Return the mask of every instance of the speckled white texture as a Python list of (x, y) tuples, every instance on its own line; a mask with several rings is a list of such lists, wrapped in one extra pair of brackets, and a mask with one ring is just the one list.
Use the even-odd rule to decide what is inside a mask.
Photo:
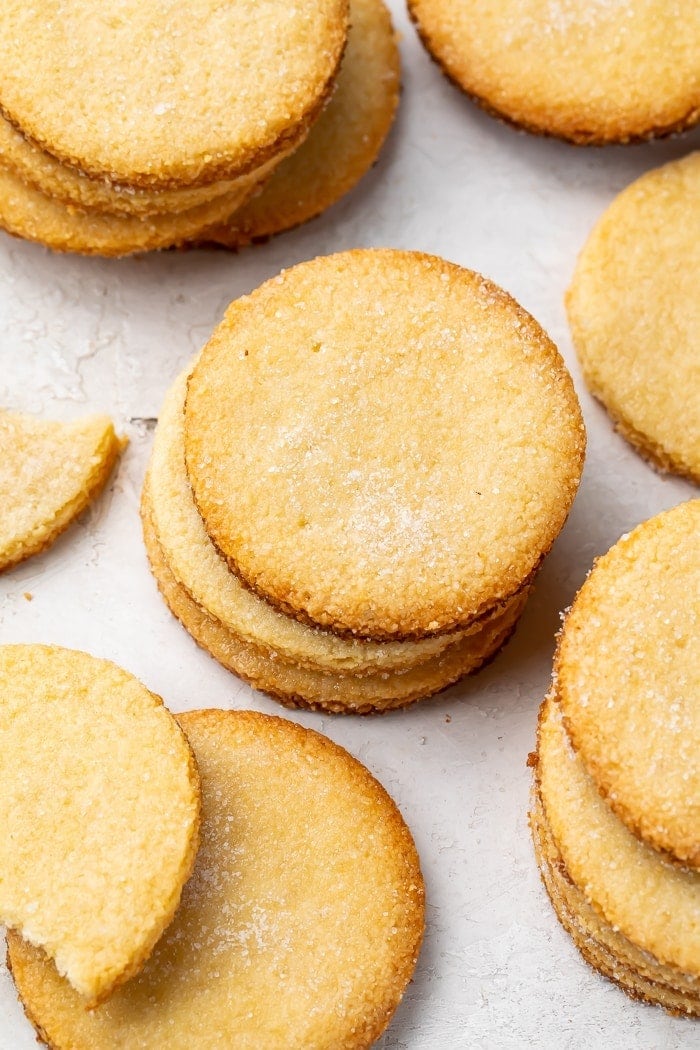
[[(379, 164), (354, 193), (318, 221), (238, 256), (213, 253), (168, 254), (114, 262), (54, 256), (35, 246), (0, 236), (0, 403), (65, 419), (90, 411), (110, 411), (132, 440), (110, 489), (91, 512), (46, 554), (0, 577), (0, 640), (68, 644), (117, 661), (165, 698), (174, 711), (201, 706), (250, 707), (278, 714), (280, 707), (242, 684), (201, 653), (165, 609), (148, 571), (140, 537), (137, 500), (150, 442), (149, 418), (156, 415), (167, 386), (209, 334), (229, 301), (286, 266), (317, 254), (359, 246), (396, 246), (435, 252), (483, 272), (508, 289), (546, 328), (572, 366), (589, 430), (589, 461), (571, 519), (545, 566), (517, 634), (505, 653), (482, 674), (431, 702), (374, 720), (297, 714), (295, 719), (330, 735), (366, 763), (396, 799), (416, 838), (427, 880), (429, 928), (416, 977), (380, 1047), (384, 1050), (509, 1050), (523, 1047), (594, 1050), (602, 1046), (673, 1050), (700, 1045), (700, 1026), (634, 1003), (585, 965), (554, 917), (535, 869), (525, 818), (530, 778), (524, 763), (534, 740), (537, 705), (547, 688), (559, 611), (569, 604), (593, 559), (638, 522), (698, 491), (681, 480), (658, 476), (627, 446), (583, 388), (566, 327), (562, 296), (589, 228), (615, 194), (644, 170), (700, 147), (700, 132), (650, 146), (583, 150), (518, 134), (487, 117), (446, 83), (419, 45), (398, 1), (390, 3), (401, 31), (405, 87), (398, 122)], [(0, 1050), (36, 1050), (34, 1035), (17, 1005), (10, 979), (0, 979)]]

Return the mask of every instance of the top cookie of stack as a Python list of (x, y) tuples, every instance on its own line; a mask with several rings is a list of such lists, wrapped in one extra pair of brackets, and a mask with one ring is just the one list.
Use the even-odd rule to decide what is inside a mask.
[(435, 692), (482, 665), (503, 643), (515, 625), (534, 575), (566, 519), (581, 473), (585, 439), (579, 407), (569, 375), (554, 346), (534, 319), (489, 280), (436, 257), (406, 251), (364, 249), (299, 263), (233, 304), (195, 362), (186, 385), (178, 380), (161, 416), (144, 496), (144, 531), (151, 564), (167, 602), (196, 639), (228, 667), (285, 702), (337, 711), (385, 710)]
[(27, 4), (12, 0), (0, 9), (0, 223), (11, 231), (57, 248), (113, 255), (182, 243), (229, 217), (282, 158), (304, 139), (332, 89), (347, 35), (347, 0), (261, 0), (257, 4), (223, 3), (218, 0), (151, 0), (145, 5), (132, 0), (66, 0)]
[(584, 439), (579, 407), (562, 359), (539, 325), (504, 292), (483, 277), (433, 256), (390, 250), (356, 250), (299, 264), (233, 304), (200, 356), (190, 377), (185, 416), (185, 453), (195, 500), (213, 541), (248, 587), (300, 621), (345, 635), (378, 640), (416, 639), (466, 628), (514, 596), (529, 581), (563, 525), (579, 481)]

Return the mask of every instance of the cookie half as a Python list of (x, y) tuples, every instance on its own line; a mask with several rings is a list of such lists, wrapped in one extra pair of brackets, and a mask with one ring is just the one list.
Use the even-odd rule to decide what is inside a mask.
[(498, 652), (511, 636), (527, 600), (527, 591), (510, 600), (505, 609), (480, 630), (446, 647), (441, 653), (405, 670), (366, 672), (362, 675), (340, 674), (300, 666), (276, 653), (245, 640), (195, 602), (186, 588), (176, 580), (167, 562), (154, 527), (147, 484), (142, 501), (142, 518), (145, 544), (151, 569), (168, 607), (198, 644), (223, 665), (253, 686), (290, 707), (345, 714), (370, 714), (398, 708), (433, 695), (479, 669)]
[(585, 440), (580, 410), (569, 375), (557, 351), (538, 324), (505, 293), (485, 278), (433, 256), (395, 250), (357, 250), (299, 264), (233, 304), (196, 362), (189, 381), (185, 418), (186, 464), (196, 502), (208, 533), (246, 585), (288, 614), (316, 626), (377, 641), (415, 639), (464, 628), (520, 591), (536, 570), (565, 521), (580, 478)]
[(555, 136), (581, 145), (642, 140), (689, 128), (700, 119), (700, 10), (694, 0), (683, 0), (670, 6), (665, 0), (641, 0), (633, 3), (599, 0), (487, 0), (476, 6), (466, 0), (408, 0), (409, 10), (427, 50), (453, 82), (494, 115), (531, 132)]
[(195, 870), (183, 893), (181, 906), (142, 973), (90, 1013), (43, 955), (12, 934), (8, 937), (9, 963), (28, 1017), (53, 1050), (111, 1050), (120, 1043), (145, 1050), (227, 1050), (234, 1045), (241, 1050), (359, 1050), (370, 1046), (386, 1028), (414, 970), (424, 928), (424, 887), (414, 843), (394, 803), (364, 767), (330, 740), (287, 721), (252, 712), (196, 711), (179, 716), (196, 757), (202, 780), (202, 839)]
[[(547, 828), (563, 863), (562, 869), (604, 924), (594, 932), (597, 940), (631, 973), (692, 997), (694, 1011), (698, 1008), (700, 985), (700, 874), (670, 862), (631, 833), (601, 797), (595, 784), (569, 742), (557, 698), (549, 697), (540, 715), (537, 781)], [(592, 920), (571, 896), (568, 906), (574, 915), (580, 916), (583, 927), (593, 929)], [(543, 841), (541, 828), (535, 836)]]
[(45, 0), (40, 7), (11, 0), (0, 10), (0, 108), (14, 125), (49, 153), (87, 174), (130, 185), (165, 189), (206, 184), (240, 176), (275, 157), (288, 141), (308, 131), (331, 90), (347, 33), (347, 0), (266, 0), (260, 3), (222, 3), (217, 0), (153, 0), (145, 5), (134, 0), (106, 5), (89, 0)]
[(76, 651), (37, 645), (15, 645), (0, 647), (0, 747), (4, 760), (0, 767), (0, 920), (53, 958), (80, 1011), (100, 1001), (140, 969), (175, 912), (197, 850), (199, 819), (199, 780), (191, 751), (182, 732), (163, 704), (132, 676), (109, 662)]
[(0, 445), (3, 451), (0, 460), (0, 571), (46, 549), (75, 519), (102, 490), (125, 443), (116, 436), (111, 420), (104, 416), (93, 416), (70, 423), (50, 422), (23, 414), (0, 411)]
[(686, 864), (700, 867), (700, 766), (697, 759), (700, 742), (700, 500), (692, 500), (651, 519), (620, 540), (606, 555), (599, 559), (576, 598), (563, 626), (555, 667), (556, 685), (570, 737), (601, 792), (621, 819), (642, 839)]
[(263, 189), (232, 216), (228, 223), (208, 233), (207, 239), (226, 247), (237, 248), (295, 227), (319, 215), (352, 189), (374, 163), (392, 124), (399, 99), (399, 54), (390, 15), (382, 0), (351, 0), (347, 46), (331, 100), (300, 148), (281, 163)]
[(658, 468), (700, 480), (700, 298), (697, 293), (700, 278), (700, 151), (643, 175), (614, 200), (595, 227), (580, 256), (566, 300), (573, 339), (589, 389), (604, 404), (622, 435)]

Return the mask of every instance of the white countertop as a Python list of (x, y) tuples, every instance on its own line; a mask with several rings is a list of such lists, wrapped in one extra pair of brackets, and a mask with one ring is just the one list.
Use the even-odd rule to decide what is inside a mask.
[[(613, 431), (608, 418), (583, 387), (568, 333), (562, 300), (578, 251), (593, 223), (612, 197), (641, 172), (700, 146), (700, 131), (656, 145), (584, 150), (515, 132), (486, 116), (446, 82), (422, 49), (399, 0), (390, 3), (403, 36), (404, 90), (398, 121), (377, 166), (354, 192), (323, 217), (292, 233), (236, 255), (219, 252), (164, 253), (114, 262), (57, 255), (0, 234), (0, 404), (65, 420), (90, 411), (108, 410), (131, 442), (108, 492), (49, 552), (0, 577), (0, 641), (47, 642), (79, 648), (112, 659), (137, 675), (176, 711), (202, 706), (247, 707), (291, 717), (332, 737), (364, 762), (394, 796), (416, 838), (426, 877), (429, 926), (415, 978), (379, 1047), (406, 1050), (501, 1048), (700, 1047), (700, 1025), (633, 1002), (587, 967), (555, 919), (535, 868), (526, 820), (530, 777), (525, 758), (533, 746), (538, 703), (547, 688), (559, 612), (569, 604), (595, 557), (641, 520), (698, 493), (689, 483), (656, 474)], [(137, 504), (155, 417), (169, 382), (207, 338), (229, 301), (296, 261), (356, 246), (396, 246), (433, 252), (480, 271), (507, 288), (548, 329), (572, 369), (588, 426), (589, 448), (584, 480), (570, 519), (544, 568), (515, 638), (490, 668), (432, 700), (378, 719), (292, 713), (247, 687), (204, 654), (168, 613), (149, 574), (141, 539)], [(5, 972), (0, 973), (0, 1050), (31, 1050), (37, 1045)]]

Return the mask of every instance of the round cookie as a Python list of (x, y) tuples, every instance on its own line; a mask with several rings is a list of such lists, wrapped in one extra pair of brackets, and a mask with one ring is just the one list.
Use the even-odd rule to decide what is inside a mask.
[[(305, 668), (355, 676), (379, 672), (405, 671), (436, 656), (463, 636), (463, 632), (412, 642), (374, 642), (351, 638), (340, 638), (330, 632), (311, 627), (285, 615), (243, 586), (237, 576), (232, 573), (207, 534), (194, 502), (184, 459), (184, 407), (187, 379), (187, 370), (173, 384), (160, 411), (148, 470), (147, 497), (149, 512), (170, 571), (197, 604), (243, 641)], [(478, 624), (468, 630), (478, 630)]]
[(81, 1011), (102, 1000), (141, 968), (174, 913), (194, 862), (199, 830), (199, 778), (184, 735), (161, 701), (124, 670), (81, 652), (39, 645), (0, 646), (0, 747), (3, 757), (0, 774), (0, 920), (46, 951), (69, 983)]
[(10, 967), (30, 1020), (55, 1050), (110, 1050), (119, 1045), (140, 1050), (261, 1050), (359, 1050), (370, 1046), (386, 1027), (413, 973), (423, 933), (425, 890), (412, 837), (392, 800), (364, 767), (330, 740), (288, 721), (252, 712), (211, 710), (186, 713), (179, 718), (195, 753), (202, 780), (202, 841), (194, 871), (177, 914), (142, 973), (95, 1011), (88, 1012), (42, 954), (11, 935), (8, 939)]
[(0, 9), (0, 106), (11, 123), (51, 154), (87, 174), (130, 185), (165, 189), (206, 184), (243, 175), (276, 156), (289, 140), (297, 141), (309, 129), (331, 90), (347, 33), (347, 0), (261, 0), (257, 3), (222, 3), (218, 0), (153, 0), (145, 5), (134, 0), (98, 4), (93, 0), (45, 0), (40, 6), (9, 0)]
[(374, 163), (393, 121), (399, 98), (399, 55), (390, 15), (382, 0), (351, 0), (347, 46), (332, 98), (300, 148), (283, 161), (261, 191), (236, 212), (229, 222), (208, 234), (208, 239), (229, 248), (238, 248), (297, 226), (320, 214), (349, 192)]
[(112, 215), (75, 209), (55, 201), (21, 180), (7, 169), (0, 167), (0, 227), (13, 235), (41, 243), (55, 251), (74, 252), (87, 255), (118, 256), (179, 245), (193, 238), (232, 213), (257, 185), (258, 171), (250, 181), (243, 179), (237, 189), (186, 211), (142, 216)]
[(549, 697), (540, 715), (537, 775), (546, 820), (569, 877), (584, 895), (586, 900), (613, 930), (644, 952), (650, 953), (658, 963), (677, 970), (665, 974), (679, 987), (692, 988), (692, 978), (700, 978), (700, 874), (667, 861), (655, 850), (638, 840), (613, 813), (571, 746), (565, 731), (559, 704)]
[(22, 414), (0, 410), (0, 446), (3, 452), (0, 462), (0, 571), (46, 549), (75, 519), (102, 490), (125, 443), (116, 436), (111, 420), (104, 416), (92, 416), (69, 423), (47, 421)]
[(700, 72), (697, 59), (700, 48), (700, 10), (694, 0), (681, 0), (670, 7), (666, 0), (487, 0), (476, 7), (466, 0), (408, 0), (409, 10), (425, 46), (447, 76), (490, 113), (531, 132), (555, 136), (579, 144), (601, 144), (645, 139), (685, 129), (700, 120)]
[(595, 782), (619, 817), (644, 840), (687, 864), (700, 867), (700, 767), (697, 760), (700, 739), (700, 500), (693, 500), (648, 520), (622, 539), (597, 562), (575, 600), (563, 626), (555, 667), (557, 688), (570, 736)]
[(519, 591), (532, 576), (564, 523), (580, 478), (585, 440), (580, 411), (570, 378), (553, 344), (536, 322), (505, 293), (483, 277), (432, 256), (393, 250), (357, 250), (299, 264), (233, 303), (196, 362), (188, 386), (185, 421), (186, 463), (196, 502), (210, 536), (246, 584), (274, 604), (305, 622), (377, 641), (413, 639), (463, 628)]
[(541, 801), (536, 793), (531, 804), (530, 821), (535, 853), (543, 883), (558, 918), (587, 962), (602, 974), (613, 981), (632, 998), (663, 1007), (671, 1013), (700, 1016), (700, 981), (676, 969), (657, 962), (649, 953), (641, 950), (602, 919), (570, 877), (549, 828)]
[(616, 198), (596, 225), (580, 256), (566, 301), (573, 339), (589, 389), (604, 404), (622, 435), (659, 469), (671, 471), (700, 482), (700, 304), (697, 292), (700, 280), (700, 151), (645, 174)]
[(112, 183), (105, 179), (92, 179), (63, 164), (31, 142), (0, 115), (0, 164), (28, 184), (56, 202), (84, 209), (131, 216), (145, 216), (157, 213), (185, 211), (236, 189), (235, 181), (222, 182), (200, 187), (188, 187), (170, 190), (151, 191)]
[(528, 596), (527, 591), (511, 600), (500, 615), (491, 619), (482, 629), (450, 645), (438, 655), (406, 670), (373, 672), (362, 675), (337, 674), (299, 665), (244, 639), (195, 602), (191, 594), (174, 576), (167, 562), (152, 517), (148, 483), (142, 498), (142, 519), (145, 544), (150, 566), (162, 595), (171, 611), (199, 645), (223, 665), (253, 686), (289, 707), (345, 714), (370, 714), (397, 708), (428, 697), (446, 688), (468, 674), (474, 673), (497, 654), (513, 633)]

